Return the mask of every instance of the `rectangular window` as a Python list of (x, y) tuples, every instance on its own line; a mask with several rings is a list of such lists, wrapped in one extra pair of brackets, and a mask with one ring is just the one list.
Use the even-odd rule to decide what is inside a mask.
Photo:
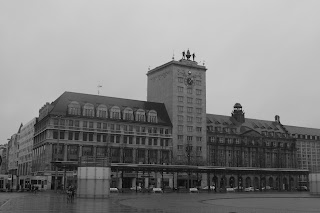
[(107, 129), (107, 123), (103, 123), (103, 129)]
[(53, 131), (53, 139), (58, 139), (58, 131)]
[(200, 99), (196, 99), (196, 104), (202, 104), (202, 100)]
[(196, 95), (201, 95), (201, 91), (202, 92), (200, 89), (196, 89)]
[(202, 121), (202, 118), (200, 117), (196, 117), (196, 121), (199, 123), (203, 122)]
[(183, 131), (183, 125), (178, 125), (178, 130), (179, 132)]
[(75, 132), (75, 137), (74, 138), (75, 140), (79, 140), (79, 132)]
[(183, 150), (183, 145), (178, 145), (177, 148), (179, 150)]
[(183, 87), (178, 86), (178, 92), (183, 92)]
[(192, 88), (187, 88), (187, 92), (188, 94), (192, 94)]
[(202, 108), (197, 108), (196, 110), (197, 114), (201, 114), (202, 112)]
[(158, 141), (155, 137), (154, 140), (154, 141), (153, 145), (157, 146), (158, 145)]
[(197, 86), (201, 86), (201, 80), (196, 80), (196, 84)]
[(141, 138), (141, 144), (144, 145), (145, 145), (146, 138), (142, 137), (144, 138)]
[(89, 128), (93, 128), (93, 122), (89, 122)]
[(103, 141), (102, 139), (103, 142), (107, 142), (107, 136), (108, 135), (104, 134), (102, 136)]
[(99, 134), (97, 134), (97, 142), (101, 142), (101, 135)]
[(87, 133), (83, 133), (83, 141), (87, 141), (87, 136), (88, 138), (87, 134), (88, 135)]
[(178, 102), (183, 102), (183, 98), (185, 97), (181, 96), (178, 96)]
[(87, 121), (83, 121), (83, 128), (87, 128)]
[(75, 123), (75, 127), (79, 127), (79, 120), (76, 120)]
[(183, 139), (183, 135), (178, 135), (178, 140), (182, 141)]
[(187, 116), (187, 122), (193, 122), (193, 117), (189, 116)]
[(93, 133), (90, 133), (89, 136), (89, 141), (93, 141)]
[(149, 138), (148, 143), (148, 145), (152, 145), (152, 138)]
[(187, 136), (187, 141), (189, 141), (189, 142), (193, 140), (193, 136)]
[(202, 127), (196, 127), (196, 131), (198, 132), (202, 132)]
[(201, 146), (197, 146), (196, 149), (196, 151), (201, 152), (202, 151), (202, 147)]
[(118, 124), (116, 124), (116, 130), (120, 130), (120, 125)]
[(178, 121), (183, 121), (183, 116), (182, 115), (178, 115)]
[(165, 129), (161, 128), (159, 130), (161, 135), (162, 134), (165, 132), (163, 130)]
[(183, 83), (184, 81), (183, 77), (178, 77), (178, 81), (179, 83)]
[(187, 103), (191, 104), (193, 101), (194, 100), (190, 97), (187, 97)]
[(187, 129), (188, 132), (192, 132), (193, 131), (193, 127), (192, 126), (188, 126)]
[(69, 126), (71, 126), (72, 128), (73, 124), (73, 120), (69, 120)]
[(60, 139), (65, 139), (65, 131), (60, 131)]
[(68, 135), (68, 140), (73, 140), (73, 132), (69, 132)]
[(112, 129), (110, 130), (115, 130), (115, 125), (113, 124), (111, 124), (110, 128)]
[(129, 144), (133, 144), (133, 137), (131, 135), (129, 138)]
[(137, 137), (136, 140), (136, 145), (139, 145), (140, 143), (141, 138), (139, 137)]
[(183, 112), (183, 106), (178, 106), (178, 112)]
[(187, 107), (187, 111), (188, 113), (192, 113), (193, 112), (193, 108), (191, 107)]
[(199, 142), (203, 141), (202, 140), (202, 137), (196, 137), (196, 141)]
[(215, 142), (215, 138), (213, 137), (209, 137), (210, 142)]
[(101, 123), (99, 122), (97, 122), (97, 129), (101, 129)]

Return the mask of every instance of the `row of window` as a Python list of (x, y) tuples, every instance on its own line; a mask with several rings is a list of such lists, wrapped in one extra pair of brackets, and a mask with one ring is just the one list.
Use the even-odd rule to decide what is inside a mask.
[[(193, 104), (193, 99), (195, 98), (189, 97), (187, 97), (187, 103), (189, 104)], [(202, 99), (198, 98), (195, 99), (197, 101), (195, 103), (199, 105), (203, 104), (202, 103)], [(184, 97), (182, 96), (178, 96), (178, 101), (180, 102), (184, 102)]]
[[(162, 134), (171, 134), (171, 130), (166, 128), (149, 127), (139, 126), (129, 125), (125, 125), (109, 123), (98, 122), (88, 121), (82, 121), (81, 124), (82, 128), (97, 129), (102, 129), (107, 130), (109, 126), (110, 131), (111, 130), (116, 130), (121, 131), (121, 130), (133, 132), (135, 128), (136, 132), (140, 132), (145, 133), (143, 132)], [(79, 127), (80, 127), (80, 121), (78, 120), (71, 120), (60, 119), (60, 126)], [(59, 121), (56, 117), (54, 120), (54, 126), (58, 126)]]
[[(91, 133), (83, 132), (82, 137), (82, 141), (86, 141), (95, 142), (93, 141), (102, 142), (107, 142), (108, 140), (112, 143), (120, 143), (120, 135), (96, 134), (96, 140), (94, 137), (94, 133)], [(152, 145), (159, 146), (157, 145), (164, 146), (169, 146), (169, 139), (165, 139), (161, 138), (159, 142), (157, 138), (136, 137), (135, 145), (141, 145)], [(78, 132), (68, 132), (68, 140), (72, 140), (79, 141), (80, 139), (80, 133)], [(133, 144), (134, 138), (133, 136), (123, 136), (123, 143), (126, 144)], [(53, 131), (53, 139), (58, 139), (59, 131)], [(65, 133), (64, 131), (60, 131), (60, 137), (59, 139), (63, 140), (67, 138), (65, 138)]]
[[(209, 141), (215, 143), (215, 142), (225, 144), (239, 144), (241, 143), (239, 138), (229, 138), (209, 137)], [(286, 148), (290, 148), (290, 147), (290, 143), (278, 142), (271, 142), (267, 141), (266, 143), (265, 141), (265, 146), (281, 147)], [(262, 144), (256, 141), (252, 140), (253, 141), (245, 141), (244, 144), (247, 145), (259, 145), (261, 146)], [(294, 145), (294, 143), (291, 144), (293, 147)]]
[(295, 138), (303, 139), (316, 140), (320, 140), (320, 136), (305, 135), (301, 134), (293, 134), (291, 135)]
[(96, 108), (95, 108), (93, 104), (87, 103), (83, 106), (82, 113), (81, 112), (81, 107), (79, 103), (75, 101), (72, 101), (68, 106), (68, 114), (71, 115), (80, 115), (84, 116), (105, 118), (118, 119), (146, 122), (157, 123), (157, 113), (155, 110), (151, 110), (147, 112), (146, 111), (142, 109), (138, 109), (138, 110), (134, 112), (131, 108), (127, 107), (121, 113), (121, 111), (120, 107), (116, 106), (111, 107), (109, 111), (107, 107), (108, 106), (101, 104)]
[[(185, 150), (189, 152), (192, 152), (193, 150), (193, 146), (189, 145), (190, 146), (185, 147)], [(196, 150), (197, 152), (201, 152), (202, 151), (202, 147), (200, 146), (196, 146)], [(184, 149), (182, 148), (185, 146), (181, 145), (177, 145), (177, 149), (180, 151)]]
[[(185, 107), (187, 108), (187, 112), (189, 113), (193, 113), (193, 109), (195, 108), (191, 107)], [(202, 108), (196, 108), (196, 113), (198, 114), (202, 114)], [(183, 112), (184, 108), (183, 106), (178, 106), (178, 112)], [(183, 102), (181, 101), (179, 101), (181, 96), (179, 96), (178, 99), (179, 102)]]
[[(201, 95), (202, 94), (202, 90), (200, 89), (195, 89), (196, 95)], [(189, 95), (193, 94), (193, 88), (187, 88), (187, 94), (191, 94)], [(184, 91), (184, 87), (179, 86), (178, 89), (179, 92), (183, 92)]]
[[(188, 142), (192, 142), (194, 137), (195, 136), (186, 136), (186, 138)], [(178, 141), (182, 141), (180, 142), (184, 141), (184, 135), (178, 135)], [(197, 136), (195, 137), (197, 142), (202, 142), (202, 137)]]
[[(192, 126), (187, 126), (187, 132), (193, 132), (194, 131), (194, 127)], [(184, 126), (182, 125), (178, 125), (178, 132), (183, 132), (184, 130)], [(202, 127), (197, 127), (195, 128), (196, 132), (202, 132)]]

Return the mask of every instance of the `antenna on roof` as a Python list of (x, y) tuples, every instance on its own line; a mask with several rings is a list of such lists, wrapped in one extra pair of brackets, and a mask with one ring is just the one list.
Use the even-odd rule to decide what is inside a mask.
[(97, 88), (98, 90), (98, 96), (100, 93), (100, 88), (102, 88), (102, 85), (98, 84)]

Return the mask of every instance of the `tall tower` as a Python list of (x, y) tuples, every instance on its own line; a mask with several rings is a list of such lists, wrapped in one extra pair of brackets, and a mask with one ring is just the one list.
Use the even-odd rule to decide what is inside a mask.
[[(185, 55), (183, 51), (183, 58), (178, 61), (173, 60), (151, 70), (147, 73), (148, 79), (147, 101), (164, 103), (170, 117), (173, 127), (172, 133), (173, 141), (173, 157), (174, 163), (179, 163), (197, 165), (202, 165), (206, 160), (207, 155), (206, 136), (206, 67), (200, 65), (195, 61), (190, 60), (190, 54), (189, 49), (186, 55), (187, 59), (185, 59)], [(193, 59), (195, 57), (193, 53)]]

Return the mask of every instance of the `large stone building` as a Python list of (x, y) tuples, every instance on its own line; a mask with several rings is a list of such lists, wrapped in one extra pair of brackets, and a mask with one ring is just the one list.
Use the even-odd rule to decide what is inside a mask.
[[(69, 92), (64, 93), (54, 101), (43, 106), (39, 111), (39, 117), (35, 125), (32, 172), (49, 188), (54, 188), (56, 176), (59, 184), (69, 184), (65, 179), (74, 180), (73, 171), (67, 171), (65, 176), (63, 171), (56, 172), (52, 162), (76, 162), (80, 159), (91, 158), (109, 157), (111, 162), (115, 165), (121, 165), (122, 170), (113, 169), (112, 187), (128, 188), (137, 184), (143, 187), (155, 186), (162, 187), (166, 186), (175, 187), (213, 184), (222, 188), (240, 186), (247, 187), (251, 186), (261, 189), (267, 186), (290, 190), (297, 186), (303, 175), (307, 174), (308, 170), (299, 170), (297, 164), (296, 139), (280, 121), (280, 117), (276, 116), (275, 121), (268, 121), (245, 118), (241, 105), (237, 103), (231, 116), (207, 114), (206, 103), (206, 67), (190, 60), (191, 55), (188, 50), (185, 58), (178, 61), (173, 60), (147, 72), (148, 81), (147, 101), (141, 101)], [(138, 170), (139, 165), (149, 164), (154, 170)], [(166, 167), (162, 164), (187, 165), (189, 166)], [(164, 172), (153, 168), (171, 169), (170, 172)]]
[(307, 169), (312, 173), (316, 172), (320, 172), (320, 129), (310, 128), (291, 126), (285, 125), (285, 127), (290, 133), (293, 138), (295, 138), (296, 142), (297, 154), (297, 163), (299, 168), (303, 169)]
[[(53, 161), (77, 161), (82, 157), (105, 157), (109, 152), (111, 163), (124, 163), (167, 164), (171, 162), (172, 154), (172, 126), (164, 104), (151, 102), (124, 99), (68, 92), (65, 92), (51, 104), (47, 104), (39, 110), (39, 117), (35, 127), (33, 154), (33, 172), (37, 175), (42, 175), (48, 178), (47, 181), (48, 186), (54, 187), (55, 169), (51, 163)], [(121, 179), (115, 178), (113, 185), (126, 187), (131, 187), (132, 181), (136, 176), (135, 174), (125, 173)], [(58, 182), (63, 184), (62, 173), (59, 173)], [(69, 179), (71, 179), (72, 172), (68, 172)]]
[(18, 152), (18, 168), (19, 182), (20, 186), (22, 186), (26, 187), (26, 185), (30, 183), (31, 173), (32, 160), (33, 142), (34, 130), (34, 126), (36, 122), (36, 118), (33, 118), (33, 119), (23, 126), (20, 131), (20, 134), (18, 142), (19, 147)]

